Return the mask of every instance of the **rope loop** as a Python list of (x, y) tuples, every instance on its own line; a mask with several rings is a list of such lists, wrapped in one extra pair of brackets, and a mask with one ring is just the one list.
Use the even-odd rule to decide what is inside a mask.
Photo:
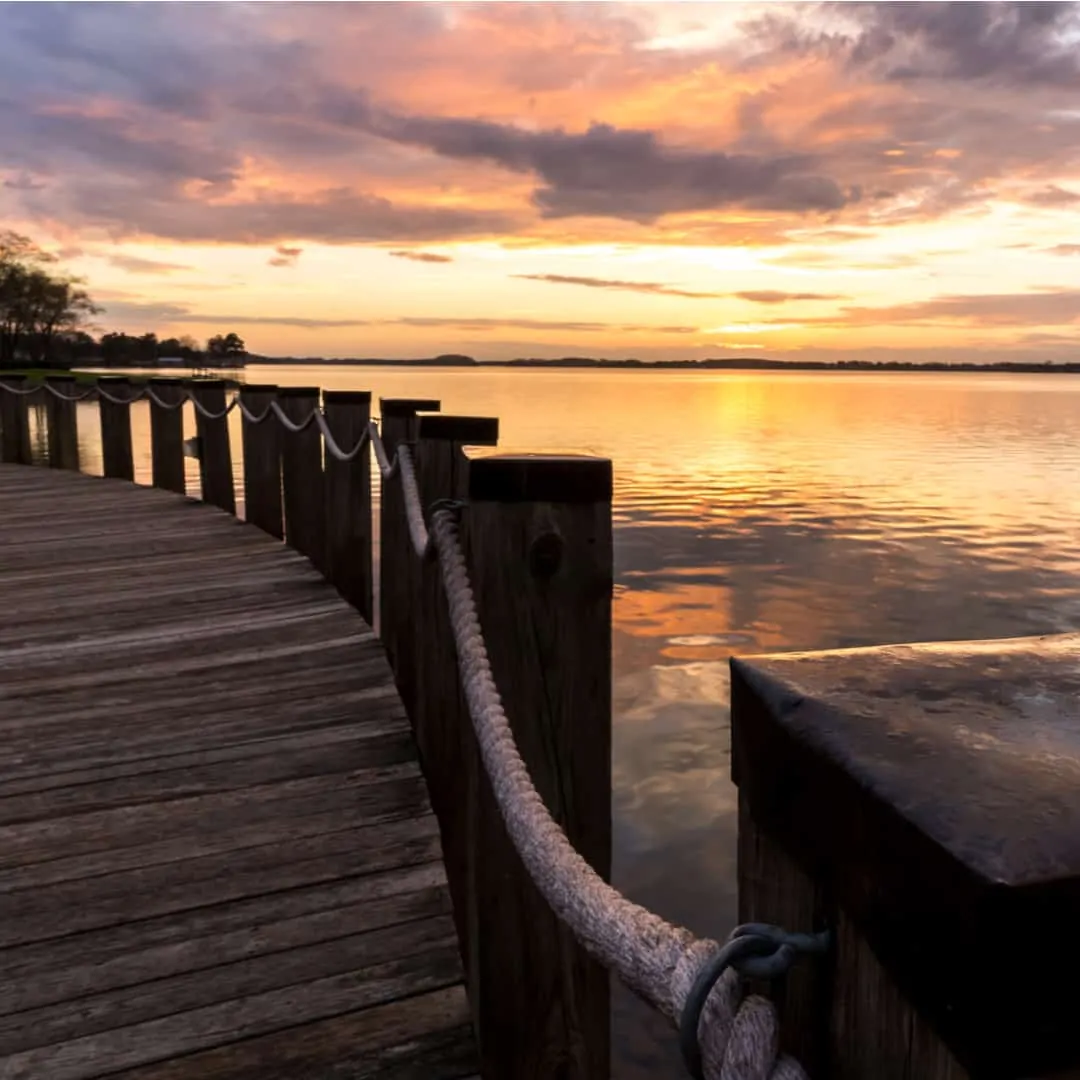
[(687, 1071), (694, 1080), (704, 1080), (702, 1052), (699, 1040), (699, 1027), (705, 1005), (713, 989), (730, 968), (745, 978), (772, 979), (786, 973), (801, 953), (824, 953), (829, 947), (831, 936), (827, 930), (817, 934), (791, 933), (771, 924), (748, 923), (736, 927), (729, 936), (727, 943), (700, 969), (683, 1004), (678, 1023), (680, 1048)]

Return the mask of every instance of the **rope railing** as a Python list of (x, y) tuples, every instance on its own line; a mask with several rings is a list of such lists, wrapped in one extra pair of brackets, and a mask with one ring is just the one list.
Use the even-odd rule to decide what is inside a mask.
[(758, 995), (743, 996), (739, 970), (762, 975), (780, 974), (782, 964), (753, 968), (753, 957), (782, 957), (786, 966), (798, 951), (818, 951), (824, 944), (822, 937), (784, 934), (773, 927), (742, 927), (726, 945), (697, 937), (628, 899), (600, 877), (576, 851), (536, 790), (514, 739), (493, 675), (459, 536), (456, 510), (444, 506), (433, 510), (428, 527), (424, 520), (410, 447), (399, 443), (393, 463), (389, 462), (376, 430), (370, 436), (384, 479), (400, 474), (411, 545), (417, 557), (437, 556), (448, 605), (461, 682), (482, 760), (509, 836), (530, 877), (550, 907), (590, 955), (679, 1027), (684, 1057), (690, 1074), (699, 1080), (807, 1080), (797, 1061), (779, 1052), (779, 1023), (773, 1003)]

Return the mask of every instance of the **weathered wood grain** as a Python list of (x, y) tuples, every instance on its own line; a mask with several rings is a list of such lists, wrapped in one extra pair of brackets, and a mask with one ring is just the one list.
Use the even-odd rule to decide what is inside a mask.
[(0, 842), (0, 1077), (59, 1080), (123, 1076), (133, 1080), (238, 1080), (245, 1077), (475, 1077), (477, 1067), (438, 833), (409, 727), (381, 645), (359, 615), (305, 558), (257, 529), (182, 495), (52, 470), (0, 464)]
[(98, 406), (100, 416), (103, 469), (105, 477), (134, 481), (134, 467), (130, 410), (130, 401), (134, 392), (130, 379), (124, 376), (106, 377), (99, 378), (99, 388), (117, 400), (110, 400), (104, 396), (99, 396)]

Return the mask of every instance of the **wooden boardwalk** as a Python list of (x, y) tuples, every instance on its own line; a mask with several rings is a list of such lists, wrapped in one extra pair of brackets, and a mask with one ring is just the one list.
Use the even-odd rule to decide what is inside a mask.
[(474, 1050), (437, 829), (405, 717), (380, 642), (303, 557), (221, 511), (167, 492), (55, 470), (0, 466), (0, 1079), (71, 1080), (105, 1076), (127, 1080), (341, 1080), (346, 1077), (456, 1078), (475, 1074)]

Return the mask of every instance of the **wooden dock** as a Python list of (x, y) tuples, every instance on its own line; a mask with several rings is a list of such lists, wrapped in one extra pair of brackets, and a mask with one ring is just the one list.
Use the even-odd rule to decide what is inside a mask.
[(476, 1074), (475, 1051), (439, 837), (409, 726), (381, 645), (365, 622), (302, 555), (223, 511), (176, 494), (62, 470), (2, 464), (0, 471), (0, 1069), (2, 1080), (197, 1080), (358, 1077), (457, 1078)]

